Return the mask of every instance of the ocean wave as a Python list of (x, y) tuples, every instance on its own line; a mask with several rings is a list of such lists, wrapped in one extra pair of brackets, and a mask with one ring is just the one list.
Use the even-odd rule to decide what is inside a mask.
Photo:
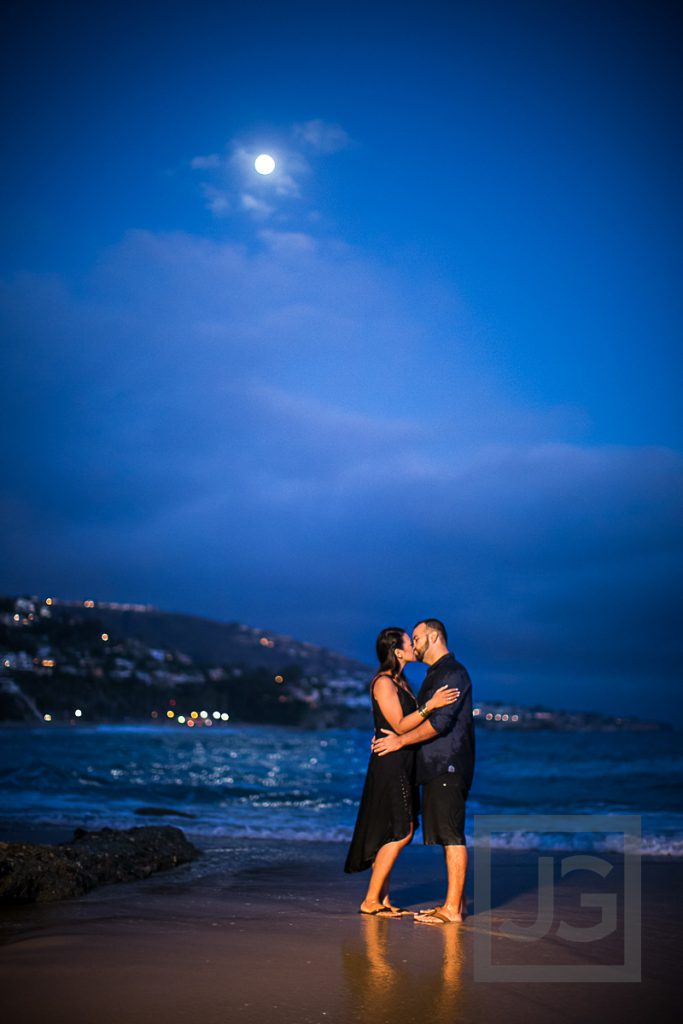
[[(348, 844), (354, 831), (350, 825), (318, 821), (303, 826), (292, 823), (272, 825), (258, 821), (218, 820), (205, 816), (196, 820), (180, 820), (173, 816), (155, 816), (154, 824), (174, 824), (200, 843), (202, 838), (248, 839), (303, 843), (318, 842)], [(597, 837), (590, 833), (558, 833), (528, 831), (496, 832), (482, 842), (468, 829), (466, 837), (469, 849), (486, 848), (516, 852), (547, 852), (624, 854), (624, 835), (616, 832)], [(70, 829), (85, 827), (89, 829), (114, 828), (124, 829), (149, 823), (144, 816), (134, 815), (127, 811), (116, 813), (77, 813), (44, 813), (0, 821), (0, 830), (11, 830), (26, 824), (35, 827)], [(638, 847), (628, 851), (646, 857), (683, 858), (683, 833), (644, 833)], [(415, 842), (421, 844), (421, 834), (418, 829)]]

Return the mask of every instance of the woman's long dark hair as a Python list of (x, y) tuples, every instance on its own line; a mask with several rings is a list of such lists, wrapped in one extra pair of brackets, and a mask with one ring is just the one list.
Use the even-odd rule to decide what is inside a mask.
[(377, 677), (384, 674), (389, 675), (392, 679), (397, 680), (403, 667), (395, 652), (397, 648), (401, 648), (406, 631), (399, 627), (387, 627), (380, 632), (376, 641), (376, 652), (379, 666), (373, 678), (371, 685), (372, 686)]

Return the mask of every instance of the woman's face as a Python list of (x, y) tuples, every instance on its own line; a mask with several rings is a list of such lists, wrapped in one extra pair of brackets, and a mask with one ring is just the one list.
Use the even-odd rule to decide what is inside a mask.
[(405, 662), (412, 662), (416, 661), (416, 657), (413, 648), (412, 642), (410, 637), (407, 633), (403, 633), (401, 650), (403, 654), (403, 658), (398, 660)]

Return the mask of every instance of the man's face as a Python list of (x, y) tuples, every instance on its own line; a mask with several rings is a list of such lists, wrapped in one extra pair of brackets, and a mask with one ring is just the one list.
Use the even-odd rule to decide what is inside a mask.
[(415, 627), (412, 637), (413, 647), (415, 656), (419, 661), (423, 661), (425, 655), (429, 648), (430, 644), (429, 634), (424, 624), (422, 623)]

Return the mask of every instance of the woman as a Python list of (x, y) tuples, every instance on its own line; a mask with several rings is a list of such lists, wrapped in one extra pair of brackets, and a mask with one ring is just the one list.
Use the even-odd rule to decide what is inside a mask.
[[(360, 907), (360, 913), (383, 916), (400, 915), (401, 911), (392, 905), (389, 898), (389, 876), (400, 850), (411, 841), (417, 821), (419, 804), (417, 787), (414, 781), (414, 748), (404, 748), (385, 756), (371, 755), (356, 823), (344, 870), (349, 874), (372, 867), (367, 893)], [(419, 725), (437, 708), (454, 702), (460, 694), (458, 690), (441, 687), (426, 704), (418, 708), (417, 701), (403, 675), (405, 664), (416, 660), (409, 635), (402, 628), (390, 627), (381, 631), (376, 642), (379, 668), (370, 685), (375, 731), (375, 737), (382, 738), (382, 729), (390, 729), (399, 734), (407, 732)]]

